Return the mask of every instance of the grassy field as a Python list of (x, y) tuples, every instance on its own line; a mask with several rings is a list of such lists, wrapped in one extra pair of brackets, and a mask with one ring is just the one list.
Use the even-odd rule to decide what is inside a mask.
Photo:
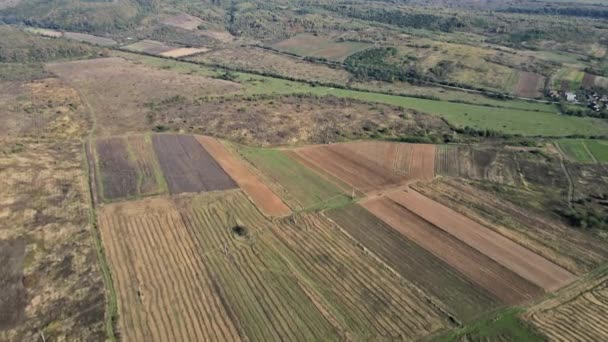
[[(342, 192), (339, 188), (307, 168), (304, 167), (281, 151), (273, 149), (264, 149), (241, 146), (236, 147), (240, 154), (262, 172), (270, 180), (269, 184), (283, 199), (293, 209), (302, 209), (311, 210), (327, 208), (340, 207), (352, 201), (351, 198)], [(276, 191), (278, 187), (283, 191)]]
[(535, 331), (518, 317), (520, 310), (515, 308), (510, 308), (468, 325), (436, 339), (436, 341), (460, 341), (464, 340), (471, 341), (516, 341), (520, 342), (537, 341), (545, 341), (544, 337)]
[[(393, 105), (426, 113), (439, 115), (454, 125), (460, 127), (466, 126), (481, 130), (489, 129), (511, 134), (518, 134), (526, 136), (565, 136), (577, 134), (588, 135), (604, 135), (608, 130), (608, 124), (605, 120), (558, 115), (556, 108), (554, 113), (530, 111), (519, 109), (499, 108), (409, 97), (333, 88), (322, 86), (314, 86), (304, 83), (243, 73), (235, 73), (237, 80), (244, 86), (243, 93), (248, 95), (259, 94), (283, 94), (310, 93), (318, 95), (331, 95)], [(217, 76), (221, 73), (210, 68), (180, 62), (128, 54), (123, 54), (130, 58), (165, 69), (187, 73), (211, 76)]]
[(588, 163), (599, 162), (608, 162), (608, 142), (603, 140), (587, 139), (563, 139), (558, 141), (558, 144), (563, 153), (572, 161)]
[(558, 142), (560, 149), (566, 156), (570, 160), (578, 162), (594, 162), (593, 156), (590, 154), (588, 149), (587, 149), (585, 141), (580, 139), (565, 139)]

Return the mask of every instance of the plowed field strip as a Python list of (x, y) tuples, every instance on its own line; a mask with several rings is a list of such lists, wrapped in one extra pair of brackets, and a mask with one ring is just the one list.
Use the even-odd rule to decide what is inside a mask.
[(171, 194), (181, 193), (232, 189), (237, 187), (236, 183), (231, 179), (211, 156), (196, 140), (193, 136), (181, 135), (158, 134), (152, 136), (153, 145), (157, 155), (164, 175), (165, 175)]
[(138, 172), (138, 193), (142, 195), (148, 195), (159, 194), (167, 191), (165, 182), (152, 145), (151, 139), (149, 136), (138, 135), (134, 136), (128, 136), (127, 139), (130, 157), (134, 161), (137, 166)]
[(379, 198), (363, 204), (365, 208), (408, 238), (427, 250), (465, 275), (471, 280), (507, 304), (515, 304), (527, 301), (542, 294), (542, 290), (457, 239), (425, 221), (402, 206), (388, 198)]
[(352, 236), (404, 277), (409, 280), (431, 296), (436, 298), (443, 304), (445, 309), (455, 315), (459, 320), (466, 321), (482, 312), (487, 312), (499, 305), (494, 297), (481, 287), (473, 283), (460, 273), (446, 263), (381, 221), (359, 205), (353, 205), (340, 209), (331, 211), (327, 214)]
[(99, 175), (101, 191), (103, 198), (107, 200), (111, 200), (130, 197), (137, 195), (137, 186), (138, 180), (136, 167), (130, 159), (125, 138), (115, 137), (111, 138), (100, 139), (96, 141), (96, 158)]
[(528, 280), (548, 291), (552, 291), (565, 285), (574, 280), (575, 276), (571, 273), (539, 255), (534, 253), (518, 244), (441, 204), (430, 199), (415, 191), (390, 193), (389, 197), (396, 202), (404, 206), (421, 217), (501, 264)]
[(317, 147), (303, 148), (296, 150), (297, 154), (315, 164), (330, 174), (359, 190), (365, 192), (384, 187), (397, 184), (405, 180), (404, 176), (399, 176), (391, 171), (380, 169), (368, 161), (362, 160), (358, 162), (352, 154), (349, 157), (349, 152), (337, 147), (329, 146), (331, 147)]
[(291, 213), (289, 207), (254, 174), (244, 165), (238, 160), (218, 141), (212, 137), (197, 136), (196, 138), (211, 155), (230, 176), (245, 192), (253, 201), (259, 209), (266, 214), (272, 216), (285, 216)]

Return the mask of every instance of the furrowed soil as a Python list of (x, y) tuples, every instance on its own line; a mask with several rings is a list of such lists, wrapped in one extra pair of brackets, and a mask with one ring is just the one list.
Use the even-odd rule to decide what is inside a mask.
[(265, 219), (240, 190), (216, 194), (162, 198), (105, 205), (98, 218), (117, 287), (121, 311), (119, 326), (125, 341), (154, 340), (272, 340), (276, 339), (301, 340), (382, 339), (389, 338), (412, 339), (443, 329), (447, 321), (405, 283), (396, 279), (362, 251), (328, 221), (317, 215), (296, 216), (272, 222)]
[(513, 93), (518, 96), (533, 98), (540, 97), (542, 94), (542, 90), (544, 83), (545, 78), (541, 75), (529, 72), (519, 71), (519, 75), (517, 83), (513, 89)]
[(229, 94), (240, 89), (240, 84), (196, 75), (186, 75), (130, 62), (122, 58), (100, 58), (80, 61), (52, 63), (45, 66), (47, 70), (57, 75), (70, 85), (79, 91), (81, 97), (96, 119), (96, 127), (95, 134), (99, 136), (108, 136), (136, 132), (149, 132), (151, 127), (149, 121), (146, 117), (148, 110), (147, 104), (173, 98), (177, 96), (191, 96), (196, 97), (211, 94)]
[(246, 166), (233, 153), (227, 149), (217, 140), (211, 137), (197, 136), (196, 138), (203, 146), (228, 174), (251, 199), (264, 214), (271, 216), (284, 216), (288, 215), (292, 212), (287, 205)]
[(138, 181), (138, 174), (136, 166), (133, 161), (129, 158), (130, 156), (127, 145), (126, 139), (121, 137), (114, 137), (112, 138), (98, 139), (96, 143), (96, 160), (99, 171), (99, 177), (101, 192), (104, 199), (109, 201), (121, 198), (129, 198), (137, 195)]
[[(367, 158), (353, 152), (357, 147), (358, 144), (353, 146), (346, 144), (334, 144), (336, 145), (305, 147), (294, 150), (299, 156), (360, 191), (368, 193), (377, 190), (404, 184), (409, 179), (406, 175), (391, 167), (387, 168), (386, 161), (383, 156), (379, 156), (382, 160), (380, 164), (375, 160)], [(432, 175), (433, 170), (434, 154), (434, 148), (429, 146), (426, 152), (432, 155), (425, 158), (424, 152), (413, 158), (416, 159), (421, 158), (411, 163), (412, 165), (427, 164), (419, 168), (430, 172)], [(389, 155), (393, 154), (397, 156), (398, 151), (391, 151), (391, 146), (385, 146)], [(372, 152), (375, 146), (367, 144), (362, 146), (368, 146)]]
[(406, 176), (408, 180), (430, 180), (434, 178), (435, 158), (435, 145), (423, 144), (412, 144), (371, 141), (364, 141), (337, 145), (332, 146), (341, 150), (348, 151), (363, 160), (368, 160), (374, 163), (380, 168), (388, 170), (398, 174)]
[(556, 293), (555, 296), (532, 307), (523, 314), (524, 318), (540, 331), (551, 341), (585, 340), (590, 341), (603, 341), (608, 339), (608, 328), (606, 324), (606, 317), (608, 313), (608, 270), (604, 267), (600, 270), (595, 272), (576, 283)]
[(575, 280), (575, 275), (541, 256), (536, 254), (507, 238), (447, 207), (426, 197), (414, 190), (405, 192), (390, 193), (389, 197), (398, 204), (402, 205), (425, 220), (465, 243), (526, 279), (548, 291), (555, 290)]
[[(541, 288), (526, 280), (475, 249), (415, 214), (396, 201), (388, 197), (380, 197), (363, 202), (363, 206), (373, 214), (397, 231), (451, 266), (464, 275), (470, 280), (495, 297), (497, 301), (490, 301), (486, 304), (490, 308), (498, 302), (511, 305), (520, 304), (541, 296), (544, 292)], [(477, 316), (462, 318), (465, 320), (469, 320)]]
[[(501, 192), (493, 192), (483, 189), (475, 183), (461, 180), (445, 180), (428, 183), (421, 183), (414, 185), (415, 189), (430, 198), (449, 207), (495, 231), (515, 242), (548, 259), (575, 274), (581, 275), (595, 269), (608, 259), (608, 248), (603, 241), (596, 238), (592, 235), (565, 225), (554, 217), (547, 216), (546, 210), (536, 210), (529, 205), (526, 209), (522, 205), (517, 205), (502, 197)], [(529, 192), (524, 192), (522, 196), (530, 197)], [(541, 192), (538, 196), (545, 196), (546, 192)]]
[(334, 221), (352, 237), (373, 253), (377, 255), (394, 270), (413, 283), (458, 320), (463, 321), (469, 320), (500, 305), (496, 298), (445, 262), (383, 222), (359, 205), (354, 204), (349, 206), (327, 212), (326, 215)]
[(159, 163), (167, 182), (168, 187), (171, 194), (187, 192), (194, 192), (224, 190), (236, 188), (237, 184), (230, 177), (213, 158), (201, 145), (194, 136), (186, 135), (164, 134), (152, 135), (153, 146), (158, 158)]
[(48, 341), (100, 341), (105, 339), (104, 320), (105, 305), (104, 288), (95, 248), (91, 234), (94, 228), (89, 220), (88, 193), (85, 174), (82, 168), (84, 161), (81, 142), (77, 140), (57, 140), (0, 138), (0, 308), (0, 341), (40, 341), (42, 333)]

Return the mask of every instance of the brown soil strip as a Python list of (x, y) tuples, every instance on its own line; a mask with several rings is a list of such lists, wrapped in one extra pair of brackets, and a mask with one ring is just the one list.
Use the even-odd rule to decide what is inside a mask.
[(569, 283), (575, 279), (575, 275), (548, 260), (484, 226), (449, 208), (413, 190), (407, 192), (393, 193), (389, 195), (391, 199), (410, 210), (424, 219), (508, 268), (526, 279), (548, 291), (553, 291)]
[(223, 146), (220, 142), (213, 138), (204, 136), (197, 136), (196, 138), (202, 145), (220, 165), (237, 183), (253, 201), (260, 210), (267, 215), (272, 216), (286, 216), (292, 213), (289, 207), (267, 186), (252, 172)]
[(424, 248), (462, 273), (472, 281), (486, 290), (505, 303), (513, 305), (528, 301), (541, 295), (543, 290), (522, 278), (483, 254), (411, 212), (401, 205), (387, 197), (383, 197), (372, 201), (366, 202), (363, 206), (383, 221), (417, 244)]

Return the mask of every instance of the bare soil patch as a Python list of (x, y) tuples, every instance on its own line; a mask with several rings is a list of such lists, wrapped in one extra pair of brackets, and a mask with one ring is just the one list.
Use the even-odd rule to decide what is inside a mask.
[(146, 114), (150, 121), (149, 127), (162, 126), (174, 131), (184, 131), (197, 134), (216, 136), (247, 145), (268, 146), (302, 144), (328, 143), (354, 139), (370, 138), (381, 134), (386, 137), (398, 137), (404, 135), (430, 134), (439, 136), (450, 131), (446, 123), (434, 116), (404, 111), (396, 107), (334, 97), (292, 96), (281, 96), (265, 97), (259, 96), (247, 98), (211, 99), (206, 101), (185, 99), (178, 102), (157, 103)]
[(228, 174), (253, 201), (260, 210), (265, 214), (271, 216), (284, 216), (288, 215), (292, 212), (287, 205), (267, 186), (250, 170), (243, 164), (243, 161), (238, 160), (234, 153), (228, 150), (217, 140), (211, 137), (197, 136), (197, 139), (203, 146)]
[(24, 317), (24, 313), (27, 303), (25, 289), (23, 285), (23, 265), (26, 252), (26, 242), (21, 238), (10, 240), (0, 240), (0, 306), (6, 310), (0, 310), (0, 330), (4, 330), (12, 328), (19, 324)]
[(232, 189), (238, 186), (205, 149), (198, 142), (193, 136), (184, 135), (160, 134), (152, 136), (153, 145), (159, 160), (160, 166), (164, 174), (171, 194)]
[(116, 41), (112, 39), (93, 35), (84, 33), (70, 32), (64, 32), (63, 37), (74, 40), (78, 41), (106, 47), (108, 46), (112, 46), (116, 45)]
[(398, 192), (388, 195), (391, 199), (443, 230), (526, 279), (548, 291), (555, 290), (573, 281), (576, 277), (571, 273), (539, 255), (534, 253), (518, 244), (447, 207), (428, 198), (413, 190), (406, 192)]
[(168, 45), (163, 42), (152, 40), (147, 40), (147, 39), (122, 47), (123, 48), (132, 51), (148, 53), (149, 54), (161, 54), (168, 51), (175, 49), (175, 47)]
[(585, 74), (582, 81), (582, 86), (585, 88), (591, 88), (595, 86), (596, 86), (596, 76), (593, 75), (588, 73), (585, 73)]
[(518, 96), (533, 98), (540, 97), (542, 94), (542, 90), (544, 83), (545, 78), (541, 75), (529, 72), (523, 71), (519, 71), (519, 76), (518, 81), (514, 89), (514, 93)]
[(463, 274), (473, 282), (502, 302), (510, 304), (519, 304), (543, 295), (543, 290), (455, 237), (412, 212), (396, 201), (388, 197), (380, 197), (364, 202), (363, 206), (383, 221)]
[(185, 75), (166, 70), (162, 70), (133, 63), (121, 58), (103, 58), (88, 60), (48, 64), (47, 69), (59, 76), (79, 91), (81, 96), (96, 118), (96, 134), (104, 136), (119, 135), (132, 132), (150, 131), (150, 122), (146, 117), (148, 103), (177, 96), (191, 96), (195, 97), (213, 93), (220, 94), (228, 94), (239, 89), (239, 85), (232, 82), (191, 75)]
[(96, 160), (100, 173), (99, 178), (102, 195), (104, 199), (109, 200), (132, 197), (137, 195), (138, 176), (136, 167), (130, 158), (126, 140), (121, 137), (98, 139), (96, 143)]
[(161, 56), (168, 57), (178, 58), (192, 55), (209, 51), (209, 49), (207, 48), (176, 48), (178, 49), (174, 49), (160, 53)]

